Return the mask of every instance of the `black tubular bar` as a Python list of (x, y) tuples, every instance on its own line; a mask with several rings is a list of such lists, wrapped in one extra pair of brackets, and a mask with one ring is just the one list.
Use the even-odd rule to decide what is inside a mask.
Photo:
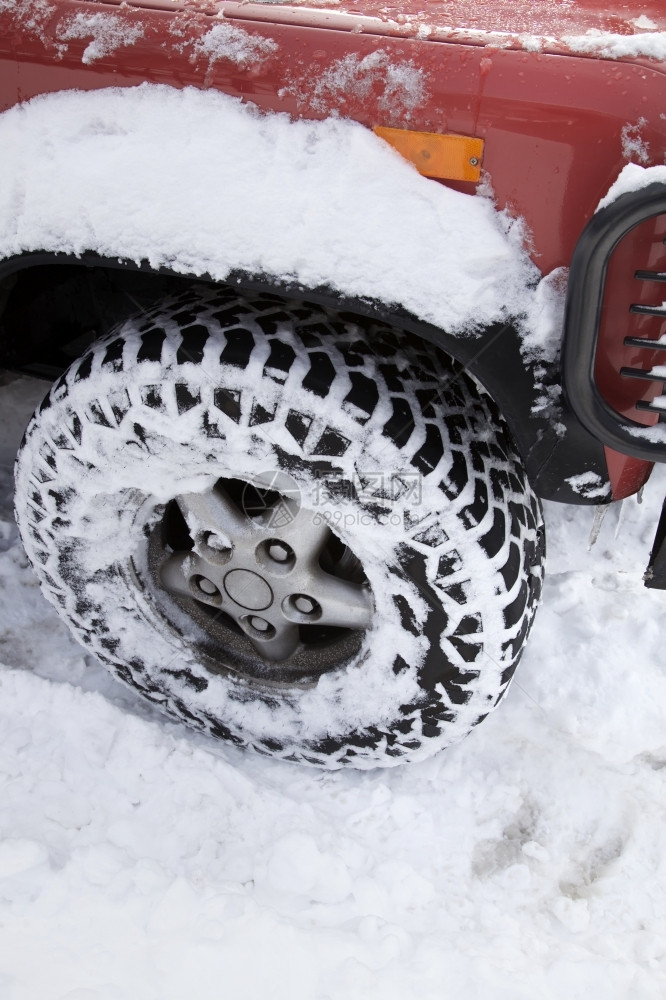
[(646, 371), (627, 367), (622, 367), (619, 374), (623, 377), (666, 383), (666, 375), (662, 375), (654, 374), (650, 371)]
[(640, 400), (635, 404), (637, 409), (658, 414), (661, 420), (662, 419), (666, 418), (666, 409), (662, 407), (658, 406), (651, 402)]
[(666, 341), (663, 342), (640, 338), (630, 337), (624, 337), (624, 345), (644, 349), (649, 349), (653, 351), (666, 351)]
[(623, 194), (615, 201), (597, 212), (585, 228), (577, 244), (571, 263), (562, 354), (563, 386), (568, 403), (584, 427), (598, 440), (617, 451), (648, 461), (666, 461), (666, 442), (651, 440), (639, 433), (649, 429), (616, 412), (603, 397), (596, 383), (594, 371), (595, 359), (608, 262), (615, 248), (625, 235), (640, 223), (666, 212), (666, 183), (653, 183), (640, 190)]
[(666, 308), (663, 306), (652, 306), (640, 304), (632, 304), (630, 307), (630, 312), (635, 314), (659, 316), (666, 316)]
[(666, 282), (666, 272), (657, 272), (642, 270), (635, 271), (635, 278), (639, 280), (645, 281)]

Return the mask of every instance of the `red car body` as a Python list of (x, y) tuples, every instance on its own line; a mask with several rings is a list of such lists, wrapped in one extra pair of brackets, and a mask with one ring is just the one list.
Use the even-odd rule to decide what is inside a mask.
[[(662, 5), (652, 0), (562, 3), (543, 0), (385, 4), (362, 2), (293, 6), (247, 2), (198, 3), (151, 0), (120, 4), (87, 0), (5, 0), (0, 6), (0, 109), (57, 90), (132, 86), (145, 81), (216, 89), (251, 102), (266, 112), (282, 111), (296, 118), (349, 117), (364, 125), (475, 137), (484, 140), (483, 170), (499, 207), (526, 220), (532, 258), (543, 274), (570, 264), (581, 233), (622, 168), (632, 159), (644, 166), (663, 165), (666, 155), (666, 123), (663, 112), (666, 89), (666, 63), (658, 57), (666, 21)], [(656, 423), (658, 414), (636, 408), (662, 391), (654, 380), (625, 379), (622, 366), (636, 366), (636, 349), (623, 343), (627, 335), (657, 339), (666, 327), (640, 316), (617, 322), (638, 299), (632, 271), (613, 259), (595, 346), (595, 380), (611, 409), (638, 424)], [(254, 63), (196, 57), (196, 42), (218, 23), (241, 27), (258, 45), (274, 41), (273, 55)], [(663, 216), (657, 215), (634, 229), (622, 245), (622, 253), (638, 267), (666, 270), (663, 254)], [(643, 457), (624, 454), (602, 439), (613, 499), (633, 494), (645, 481), (652, 465)], [(390, 67), (416, 67), (428, 83), (418, 101), (405, 102), (390, 80)], [(89, 45), (105, 19), (133, 40), (91, 60)], [(358, 85), (330, 89), (317, 85), (346, 60)], [(476, 372), (505, 400), (511, 396), (511, 373)], [(541, 494), (583, 503), (584, 499), (549, 485)], [(442, 183), (473, 193), (474, 183), (443, 179)], [(644, 286), (639, 302), (656, 301), (654, 286)]]

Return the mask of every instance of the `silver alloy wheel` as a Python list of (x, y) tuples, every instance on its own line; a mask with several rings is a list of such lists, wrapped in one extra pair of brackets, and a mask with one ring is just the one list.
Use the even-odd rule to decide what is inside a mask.
[(150, 561), (153, 580), (179, 604), (226, 654), (228, 645), (238, 647), (238, 631), (250, 642), (258, 670), (244, 667), (243, 672), (280, 680), (316, 676), (348, 660), (350, 653), (358, 648), (360, 634), (372, 625), (373, 597), (358, 560), (345, 548), (318, 512), (301, 508), (293, 497), (278, 494), (271, 503), (252, 508), (253, 517), (232, 498), (228, 480), (219, 482), (205, 492), (178, 495), (171, 506), (171, 518), (176, 507), (186, 527), (175, 533), (164, 526), (153, 537)]

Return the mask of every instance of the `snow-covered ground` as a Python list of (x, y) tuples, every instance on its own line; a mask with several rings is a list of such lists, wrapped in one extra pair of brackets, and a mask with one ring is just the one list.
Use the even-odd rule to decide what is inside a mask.
[(73, 641), (41, 594), (22, 551), (12, 516), (12, 460), (24, 426), (44, 391), (43, 383), (8, 377), (0, 388), (0, 726), (0, 1000), (333, 1000), (555, 1000), (655, 1000), (666, 993), (666, 795), (666, 674), (660, 625), (666, 594), (643, 589), (641, 581), (666, 483), (662, 469), (653, 474), (641, 506), (634, 499), (608, 512), (595, 548), (587, 550), (593, 510), (546, 505), (549, 551), (544, 602), (516, 680), (500, 708), (460, 746), (421, 764), (374, 772), (318, 772), (242, 754), (166, 721), (114, 681)]

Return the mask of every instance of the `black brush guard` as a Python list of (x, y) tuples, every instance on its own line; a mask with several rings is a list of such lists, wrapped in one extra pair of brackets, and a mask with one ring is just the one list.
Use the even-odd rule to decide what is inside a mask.
[[(652, 462), (666, 460), (666, 429), (659, 434), (614, 410), (601, 394), (595, 378), (595, 362), (608, 263), (613, 252), (623, 238), (636, 226), (647, 220), (666, 213), (666, 184), (654, 183), (640, 190), (627, 193), (596, 213), (583, 231), (574, 253), (571, 264), (562, 355), (563, 388), (567, 401), (581, 423), (597, 440), (619, 452)], [(666, 589), (666, 504), (665, 500), (645, 578), (646, 587)], [(627, 337), (624, 342), (629, 346), (663, 352), (663, 360), (666, 365), (666, 342)], [(641, 281), (666, 282), (666, 272), (637, 270), (633, 276)], [(648, 372), (623, 367), (619, 373), (625, 377), (665, 381)], [(630, 311), (666, 317), (666, 307), (633, 305)], [(666, 410), (647, 402), (637, 402), (637, 408), (657, 413), (661, 419), (666, 418)]]
[[(621, 196), (613, 203), (595, 214), (582, 233), (571, 262), (562, 358), (563, 384), (568, 403), (582, 424), (595, 438), (617, 451), (648, 461), (666, 461), (666, 430), (661, 440), (650, 439), (649, 429), (615, 411), (602, 396), (595, 379), (595, 360), (608, 261), (616, 247), (631, 229), (650, 218), (666, 213), (666, 184), (658, 183)], [(632, 345), (663, 351), (666, 364), (666, 344), (646, 340), (639, 342), (630, 337)], [(658, 272), (637, 271), (635, 275), (643, 280), (666, 280), (666, 276)], [(666, 308), (653, 307), (652, 314), (666, 316)], [(634, 306), (631, 311), (643, 311), (650, 307)], [(663, 414), (649, 403), (643, 407)]]

